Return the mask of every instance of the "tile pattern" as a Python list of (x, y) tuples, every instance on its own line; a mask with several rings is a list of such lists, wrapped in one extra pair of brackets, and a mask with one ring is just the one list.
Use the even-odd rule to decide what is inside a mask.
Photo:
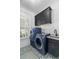
[(59, 59), (57, 56), (57, 58), (47, 53), (45, 56), (41, 55), (38, 51), (29, 45), (29, 46), (21, 48), (20, 49), (20, 59)]

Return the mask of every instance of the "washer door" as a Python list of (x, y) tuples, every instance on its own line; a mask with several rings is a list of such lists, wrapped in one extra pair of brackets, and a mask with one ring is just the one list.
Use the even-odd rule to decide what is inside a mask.
[(37, 34), (35, 40), (35, 45), (37, 49), (42, 49), (43, 47), (42, 36), (39, 34)]

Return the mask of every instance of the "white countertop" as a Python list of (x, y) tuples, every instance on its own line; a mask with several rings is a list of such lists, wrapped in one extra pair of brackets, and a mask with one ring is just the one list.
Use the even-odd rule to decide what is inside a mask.
[(47, 38), (56, 39), (54, 40), (59, 40), (59, 36), (53, 36), (49, 35), (51, 36), (47, 36)]

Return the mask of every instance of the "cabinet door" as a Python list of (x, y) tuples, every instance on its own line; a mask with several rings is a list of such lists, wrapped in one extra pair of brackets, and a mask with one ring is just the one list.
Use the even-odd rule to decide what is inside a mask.
[(49, 53), (55, 56), (59, 56), (59, 40), (49, 39), (48, 40), (48, 53)]

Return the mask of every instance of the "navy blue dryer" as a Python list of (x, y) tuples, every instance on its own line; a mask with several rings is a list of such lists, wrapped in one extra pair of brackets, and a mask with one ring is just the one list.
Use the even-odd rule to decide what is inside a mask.
[(46, 35), (42, 35), (42, 33), (41, 28), (33, 28), (30, 34), (30, 42), (31, 46), (33, 46), (36, 50), (37, 48), (37, 52), (38, 50), (41, 54), (45, 55), (46, 54), (48, 50), (48, 45), (47, 47), (48, 43), (46, 42), (48, 42), (46, 38)]

